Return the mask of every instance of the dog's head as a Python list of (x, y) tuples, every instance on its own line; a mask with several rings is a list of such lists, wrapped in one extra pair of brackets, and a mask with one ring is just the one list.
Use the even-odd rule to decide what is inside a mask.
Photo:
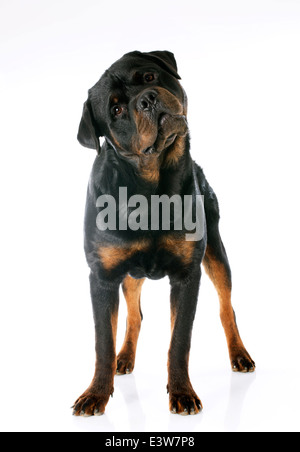
[(162, 162), (168, 155), (168, 163), (172, 164), (181, 156), (184, 150), (183, 140), (187, 133), (187, 100), (186, 95), (178, 80), (177, 65), (173, 54), (167, 51), (158, 51), (147, 53), (142, 53), (136, 51), (125, 55), (111, 66), (89, 92), (88, 98), (84, 105), (82, 117), (79, 128), (78, 139), (82, 145), (100, 151), (99, 137), (104, 136), (108, 142), (122, 158), (132, 159), (139, 167), (145, 167), (145, 161), (149, 163), (150, 159)]

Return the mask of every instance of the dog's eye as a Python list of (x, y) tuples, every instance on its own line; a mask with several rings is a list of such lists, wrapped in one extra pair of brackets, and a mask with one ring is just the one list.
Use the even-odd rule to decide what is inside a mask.
[(112, 110), (114, 115), (117, 116), (121, 115), (123, 111), (123, 108), (121, 106), (117, 105), (115, 105)]
[(148, 83), (149, 83), (155, 80), (155, 75), (152, 73), (146, 73), (144, 76), (144, 80)]

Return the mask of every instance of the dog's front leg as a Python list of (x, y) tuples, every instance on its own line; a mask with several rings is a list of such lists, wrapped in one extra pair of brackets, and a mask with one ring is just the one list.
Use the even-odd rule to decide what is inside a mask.
[(188, 368), (189, 362), (189, 355), (191, 340), (192, 330), (196, 309), (201, 273), (200, 268), (197, 268), (194, 272), (190, 274), (188, 280), (171, 280), (171, 326), (172, 332), (171, 343), (169, 351), (168, 369), (169, 377), (168, 383), (169, 401), (169, 405), (171, 413), (186, 414), (196, 414), (203, 408), (200, 400), (194, 390), (190, 381)]
[(116, 354), (116, 335), (119, 300), (119, 285), (104, 284), (96, 274), (91, 273), (90, 277), (91, 293), (95, 325), (96, 343), (96, 364), (94, 377), (89, 387), (77, 400), (74, 405), (74, 410), (73, 414), (79, 416), (81, 415), (86, 416), (99, 415), (103, 414), (107, 403), (114, 390), (114, 376), (116, 372), (117, 365)]

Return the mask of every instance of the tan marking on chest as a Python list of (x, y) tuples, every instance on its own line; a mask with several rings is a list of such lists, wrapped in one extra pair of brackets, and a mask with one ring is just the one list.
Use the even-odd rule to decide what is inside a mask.
[(138, 252), (147, 251), (150, 247), (152, 241), (144, 239), (139, 241), (132, 242), (128, 244), (122, 245), (108, 245), (100, 246), (98, 250), (98, 254), (102, 263), (103, 267), (107, 270), (111, 270), (124, 262)]
[(172, 236), (166, 236), (162, 237), (159, 243), (159, 246), (179, 258), (180, 258), (184, 265), (189, 265), (192, 261), (194, 253), (195, 245), (196, 242), (192, 241), (187, 241), (183, 238), (180, 238)]

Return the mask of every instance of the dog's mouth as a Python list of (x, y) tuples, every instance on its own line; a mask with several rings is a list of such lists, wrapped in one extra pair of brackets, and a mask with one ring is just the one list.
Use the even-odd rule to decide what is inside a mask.
[(154, 142), (151, 146), (146, 147), (142, 152), (142, 154), (147, 155), (151, 155), (157, 153), (161, 153), (165, 149), (171, 146), (175, 141), (178, 136), (183, 136), (187, 135), (188, 127), (185, 115), (172, 115), (168, 113), (162, 113), (159, 117), (158, 121), (157, 136)]
[[(145, 155), (149, 155), (153, 154), (157, 152), (162, 152), (158, 150), (158, 146), (155, 145), (148, 147), (141, 152)], [(164, 149), (172, 145), (176, 139), (177, 137), (178, 136), (174, 133), (165, 140), (165, 145)]]
[(154, 145), (149, 147), (148, 147), (142, 151), (142, 154), (146, 155), (150, 155), (156, 152), (155, 146)]

